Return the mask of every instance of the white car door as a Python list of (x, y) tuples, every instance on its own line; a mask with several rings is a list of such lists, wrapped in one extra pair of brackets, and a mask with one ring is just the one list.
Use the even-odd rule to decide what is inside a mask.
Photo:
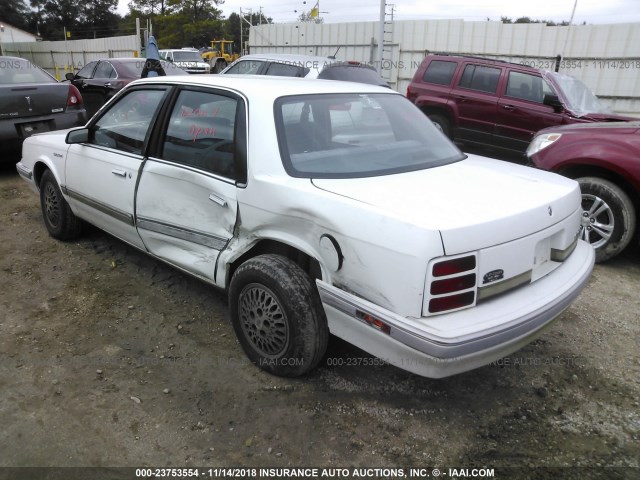
[(179, 93), (166, 123), (166, 133), (158, 144), (158, 151), (145, 161), (137, 192), (136, 222), (139, 234), (150, 252), (172, 264), (219, 285), (224, 285), (224, 279), (216, 279), (216, 260), (233, 235), (237, 214), (236, 188), (246, 181), (246, 136), (244, 100), (234, 94), (220, 90), (191, 88), (183, 88)]
[(143, 159), (143, 147), (148, 136), (152, 120), (166, 92), (166, 88), (147, 88), (134, 89), (121, 98), (106, 111), (89, 130), (89, 142), (71, 145), (67, 155), (64, 187), (77, 214), (91, 223), (121, 239), (140, 248), (144, 246), (136, 230), (134, 222), (134, 194), (139, 172)]

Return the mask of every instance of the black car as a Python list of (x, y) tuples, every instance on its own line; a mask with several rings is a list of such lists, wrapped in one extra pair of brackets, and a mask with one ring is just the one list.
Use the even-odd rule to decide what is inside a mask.
[(2, 152), (8, 154), (0, 157), (0, 161), (16, 161), (14, 154), (19, 152), (24, 138), (36, 133), (69, 128), (82, 125), (86, 122), (86, 113), (81, 94), (75, 86), (59, 82), (47, 72), (25, 59), (0, 55), (0, 141)]
[[(88, 115), (92, 116), (116, 93), (129, 83), (140, 78), (146, 62), (146, 58), (135, 58), (115, 58), (103, 59), (87, 63), (84, 67), (75, 74), (67, 73), (65, 77), (80, 90), (84, 99)], [(168, 75), (187, 75), (189, 74), (171, 62), (161, 61), (164, 72)]]

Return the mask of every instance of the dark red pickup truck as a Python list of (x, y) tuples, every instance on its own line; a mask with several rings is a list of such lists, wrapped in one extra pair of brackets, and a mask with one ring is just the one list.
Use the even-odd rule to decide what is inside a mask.
[(538, 132), (527, 150), (527, 155), (536, 167), (558, 173), (577, 180), (580, 184), (583, 198), (583, 218), (580, 237), (591, 243), (596, 250), (596, 261), (601, 262), (609, 259), (621, 252), (632, 240), (638, 219), (637, 214), (640, 210), (640, 121), (631, 122), (600, 124), (580, 124), (549, 128)]

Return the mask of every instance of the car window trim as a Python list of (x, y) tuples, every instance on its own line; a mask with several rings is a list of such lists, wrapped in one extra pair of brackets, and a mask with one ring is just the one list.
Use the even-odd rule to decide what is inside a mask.
[[(140, 155), (144, 158), (148, 156), (149, 146), (152, 135), (158, 125), (157, 121), (167, 101), (168, 94), (171, 90), (171, 86), (163, 84), (157, 85), (137, 85), (133, 87), (121, 90), (113, 97), (117, 100), (114, 100), (110, 108), (98, 114), (94, 115), (87, 125), (90, 136), (93, 132), (94, 125), (115, 105), (122, 100), (119, 99), (133, 92), (143, 90), (164, 90), (165, 93), (160, 101), (159, 105), (151, 119), (140, 154), (135, 155)], [(124, 153), (131, 153), (116, 149), (110, 149), (110, 151), (116, 151)], [(85, 143), (88, 145), (96, 145), (91, 143)]]
[[(247, 105), (248, 101), (245, 96), (236, 90), (217, 87), (213, 88), (209, 87), (192, 85), (173, 85), (173, 90), (163, 105), (163, 111), (154, 127), (155, 131), (149, 143), (148, 156), (153, 159), (174, 165), (178, 165), (204, 173), (242, 188), (246, 187), (247, 181), (247, 140), (248, 136)], [(234, 127), (234, 170), (236, 178), (226, 177), (207, 170), (161, 158), (162, 151), (170, 118), (179, 96), (182, 91), (192, 91), (219, 95), (231, 98), (237, 101), (236, 115)]]

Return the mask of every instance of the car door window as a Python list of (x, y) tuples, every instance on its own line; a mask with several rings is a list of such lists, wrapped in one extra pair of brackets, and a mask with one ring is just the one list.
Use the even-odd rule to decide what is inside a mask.
[(545, 94), (551, 94), (554, 92), (544, 79), (540, 76), (511, 71), (509, 73), (507, 87), (505, 95), (509, 97), (540, 103), (543, 103)]
[(294, 77), (303, 78), (309, 73), (309, 69), (299, 65), (284, 63), (272, 62), (269, 66), (265, 74), (271, 76), (277, 76)]
[(87, 79), (88, 79), (92, 78), (92, 74), (98, 62), (94, 61), (95, 62), (91, 62), (84, 66), (81, 70), (76, 73), (76, 78)]
[(228, 74), (233, 74), (256, 75), (260, 68), (264, 63), (263, 61), (249, 60), (240, 61), (235, 64), (229, 68), (230, 69), (224, 73)]
[(96, 69), (93, 77), (99, 79), (104, 79), (113, 78), (117, 75), (112, 65), (108, 62), (103, 62), (99, 63), (98, 67)]
[(432, 60), (428, 66), (423, 76), (423, 81), (430, 83), (442, 85), (448, 85), (450, 84), (458, 63), (447, 61)]
[(501, 72), (501, 68), (496, 68), (479, 65), (468, 65), (466, 66), (459, 84), (460, 87), (490, 93), (496, 93)]
[(165, 92), (164, 89), (142, 90), (132, 90), (109, 108), (92, 127), (92, 134), (90, 142), (96, 145), (117, 149), (128, 153), (141, 154), (143, 146), (155, 113), (159, 106)]
[(211, 172), (229, 178), (233, 178), (235, 174), (235, 144), (234, 140), (236, 111), (238, 107), (238, 100), (228, 96), (208, 92), (183, 90), (179, 95), (170, 117), (162, 152), (161, 158)]

